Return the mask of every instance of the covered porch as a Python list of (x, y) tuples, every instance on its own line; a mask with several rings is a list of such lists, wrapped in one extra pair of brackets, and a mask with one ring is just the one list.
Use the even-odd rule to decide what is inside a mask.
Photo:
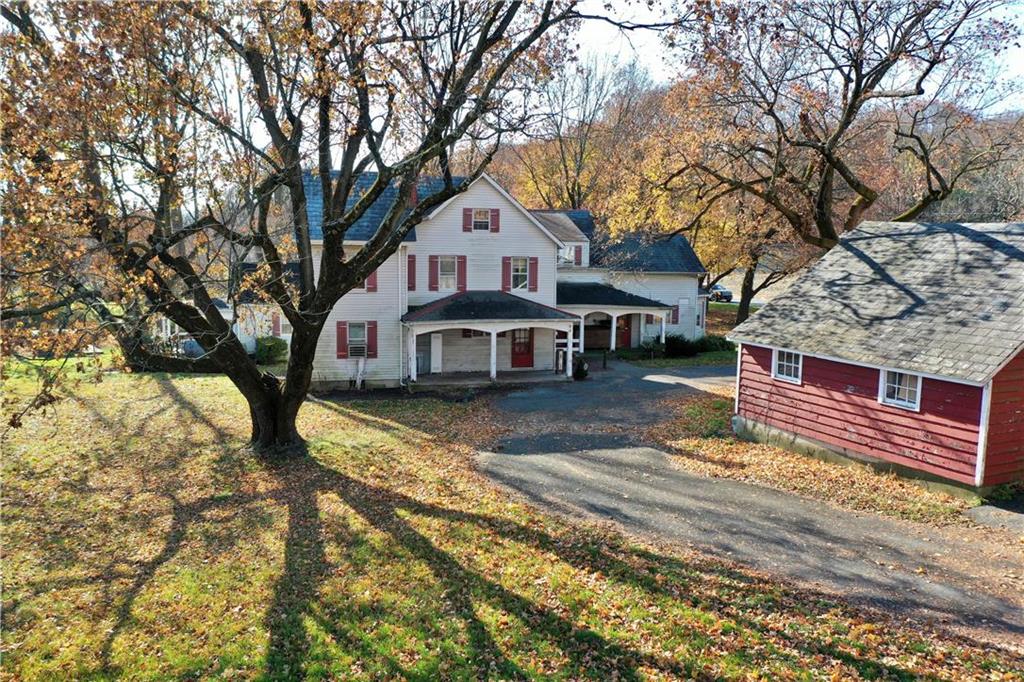
[(572, 372), (572, 339), (575, 316), (545, 305), (501, 291), (470, 291), (460, 292), (412, 310), (403, 316), (408, 380), (415, 383), (470, 385), (485, 379), (489, 384), (518, 374), (524, 377), (570, 377)]
[(577, 316), (577, 349), (581, 351), (590, 350), (606, 350), (614, 351), (619, 348), (630, 348), (651, 339), (665, 343), (666, 327), (674, 309), (671, 305), (619, 290), (609, 285), (598, 283), (560, 282), (558, 286), (558, 308)]

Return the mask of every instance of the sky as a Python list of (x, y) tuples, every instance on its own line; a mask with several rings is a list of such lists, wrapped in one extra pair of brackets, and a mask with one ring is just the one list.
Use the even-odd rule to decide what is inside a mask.
[[(625, 32), (605, 22), (591, 20), (584, 23), (578, 35), (582, 59), (596, 56), (614, 58), (620, 63), (627, 63), (635, 59), (646, 68), (654, 81), (661, 83), (670, 81), (678, 72), (678, 65), (671, 62), (671, 56), (662, 44), (657, 31), (637, 30)], [(1007, 79), (1014, 79), (1024, 85), (1024, 46), (1018, 44), (1007, 47), (1000, 56), (1001, 70)], [(650, 22), (662, 20), (662, 13), (648, 8), (646, 2), (627, 3), (613, 3), (616, 19), (640, 22)], [(1004, 16), (1024, 25), (1024, 0), (1017, 0), (1004, 12)], [(1024, 109), (1024, 92), (1019, 92), (1016, 96), (1005, 102), (999, 109)], [(584, 12), (595, 14), (605, 13), (603, 1), (587, 0), (582, 6)]]

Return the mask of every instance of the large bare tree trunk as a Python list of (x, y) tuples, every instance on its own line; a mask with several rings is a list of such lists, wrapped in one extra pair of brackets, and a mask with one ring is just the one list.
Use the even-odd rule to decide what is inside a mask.
[(750, 315), (750, 308), (755, 292), (754, 281), (757, 264), (755, 260), (751, 265), (746, 268), (741, 285), (740, 300), (738, 305), (736, 323), (738, 325), (747, 319)]

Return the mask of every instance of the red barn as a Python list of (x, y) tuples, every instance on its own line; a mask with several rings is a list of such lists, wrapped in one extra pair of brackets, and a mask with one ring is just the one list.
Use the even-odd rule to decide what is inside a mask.
[(1024, 224), (864, 223), (804, 274), (788, 290), (729, 334), (739, 346), (734, 430), (740, 435), (816, 454), (835, 453), (980, 489), (1024, 479)]

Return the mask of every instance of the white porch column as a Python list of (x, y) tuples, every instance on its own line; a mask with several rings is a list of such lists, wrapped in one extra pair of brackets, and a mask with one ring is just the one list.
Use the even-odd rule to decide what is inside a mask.
[(666, 318), (667, 316), (663, 313), (661, 316), (660, 343), (665, 344), (666, 332)]
[(616, 314), (611, 314), (611, 325), (610, 346), (609, 350), (613, 352), (616, 350), (617, 332), (617, 320), (619, 316)]
[(497, 375), (497, 347), (496, 343), (497, 333), (493, 330), (489, 332), (490, 336), (490, 377), (491, 381), (496, 381)]
[(580, 316), (579, 352), (583, 353), (585, 349), (584, 344), (584, 340), (585, 320), (586, 314)]
[(417, 382), (417, 363), (416, 342), (417, 336), (415, 330), (410, 326), (407, 333), (408, 339), (407, 345), (408, 349), (409, 377), (410, 381)]
[(572, 377), (573, 340), (575, 323), (570, 323), (568, 327), (567, 338), (565, 373), (566, 377)]

